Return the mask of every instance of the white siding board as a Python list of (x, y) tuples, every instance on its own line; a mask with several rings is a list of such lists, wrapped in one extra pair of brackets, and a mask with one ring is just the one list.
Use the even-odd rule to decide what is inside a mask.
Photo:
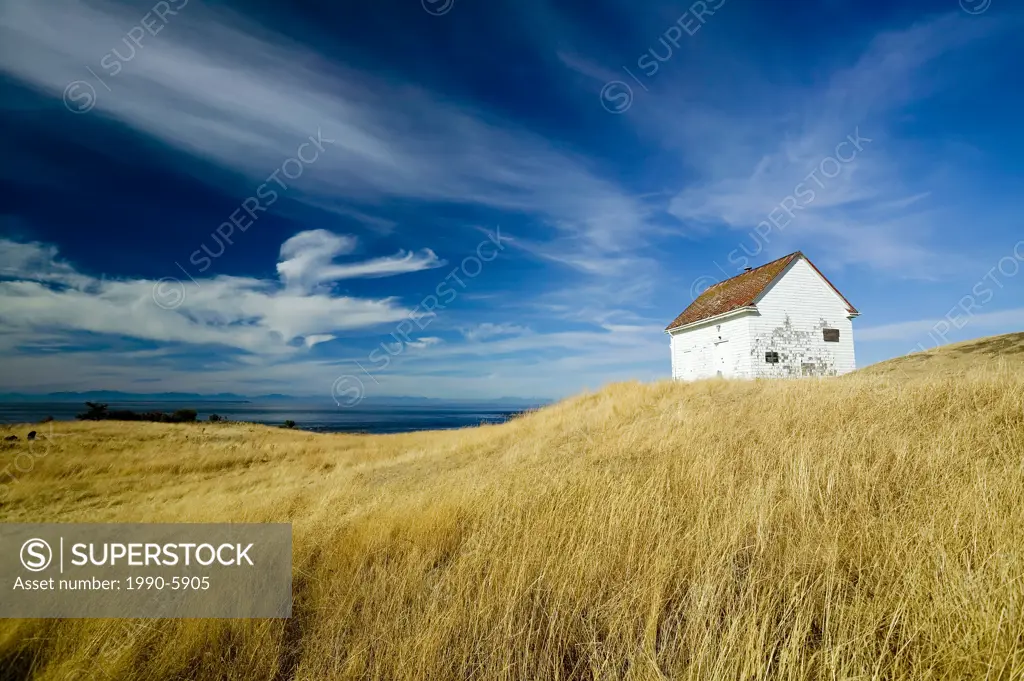
[(724, 377), (737, 378), (751, 377), (751, 366), (749, 352), (749, 317), (742, 316), (699, 325), (680, 332), (673, 333), (671, 337), (673, 377), (682, 380), (696, 380), (718, 376), (719, 366), (715, 365), (715, 344), (721, 342), (724, 356), (724, 365), (721, 369)]

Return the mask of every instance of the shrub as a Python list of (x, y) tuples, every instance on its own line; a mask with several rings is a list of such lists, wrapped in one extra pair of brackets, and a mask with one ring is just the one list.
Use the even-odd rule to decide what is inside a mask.
[(108, 410), (108, 405), (99, 403), (85, 402), (89, 410), (75, 417), (80, 420), (108, 420), (131, 421), (144, 421), (168, 423), (192, 423), (196, 421), (199, 412), (193, 409), (179, 409), (170, 414), (159, 412), (134, 412), (130, 410)]
[(223, 421), (223, 418), (219, 415), (215, 413), (210, 415), (208, 419), (210, 423), (214, 423)]
[(102, 420), (110, 418), (110, 415), (107, 410), (108, 405), (91, 402), (85, 402), (88, 410), (81, 414), (76, 415), (76, 419), (83, 420)]
[(195, 422), (197, 419), (198, 412), (193, 409), (181, 409), (175, 411), (171, 416), (171, 421), (178, 423)]
[(295, 428), (296, 424), (297, 423), (293, 420), (286, 420), (284, 424), (285, 429), (286, 428)]

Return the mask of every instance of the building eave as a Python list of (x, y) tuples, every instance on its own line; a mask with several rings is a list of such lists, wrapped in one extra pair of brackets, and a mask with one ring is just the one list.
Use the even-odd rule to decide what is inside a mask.
[(741, 316), (745, 314), (755, 313), (758, 311), (756, 305), (751, 305), (734, 309), (718, 315), (668, 329), (664, 333), (671, 335), (677, 332), (704, 325), (712, 324), (718, 321), (737, 316)]

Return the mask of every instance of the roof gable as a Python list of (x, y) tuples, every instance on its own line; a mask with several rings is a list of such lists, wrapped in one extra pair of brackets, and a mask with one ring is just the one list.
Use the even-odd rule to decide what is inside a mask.
[(797, 259), (804, 259), (842, 300), (851, 314), (858, 314), (856, 310), (802, 252), (798, 251), (781, 258), (745, 272), (710, 287), (699, 296), (667, 327), (666, 331), (695, 323), (747, 307), (752, 307), (763, 294), (789, 267)]

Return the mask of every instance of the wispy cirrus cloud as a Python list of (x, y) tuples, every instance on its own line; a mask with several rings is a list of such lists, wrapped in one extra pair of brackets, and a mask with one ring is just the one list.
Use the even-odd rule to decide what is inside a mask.
[(470, 328), (462, 329), (462, 333), (465, 338), (470, 341), (480, 341), (503, 336), (520, 336), (531, 332), (527, 327), (509, 323), (492, 323), (488, 322), (476, 325)]
[[(596, 172), (588, 160), (520, 127), (434, 95), (408, 83), (389, 81), (320, 60), (315, 52), (236, 15), (189, 4), (156, 36), (146, 37), (146, 51), (125, 65), (108, 93), (98, 88), (94, 112), (117, 120), (172, 147), (258, 179), (294, 152), (295, 143), (319, 128), (337, 150), (317, 161), (317, 172), (304, 175), (296, 186), (304, 201), (329, 209), (341, 199), (372, 201), (393, 198), (477, 205), (526, 214), (540, 219), (555, 234), (570, 234), (602, 250), (627, 247), (648, 222), (645, 204)], [(86, 65), (103, 77), (100, 56), (123, 39), (124, 26), (137, 22), (136, 11), (106, 2), (8, 0), (0, 19), (0, 35), (7, 47), (0, 56), (0, 70), (29, 85), (59, 97), (69, 83), (87, 77)]]
[[(950, 342), (950, 338), (940, 336), (935, 340), (936, 329), (944, 329), (943, 333), (949, 336), (977, 335), (979, 331), (1003, 331), (1010, 329), (1024, 327), (1024, 308), (1007, 309), (975, 314), (966, 314), (954, 307), (949, 317), (933, 319), (920, 319), (867, 327), (857, 330), (857, 340), (863, 342), (903, 341), (910, 343), (917, 342), (930, 346)], [(970, 329), (963, 334), (957, 334), (962, 329)]]
[[(960, 74), (943, 77), (935, 72), (946, 59), (965, 58), (988, 39), (1021, 22), (991, 19), (965, 21), (962, 13), (953, 12), (876, 35), (850, 65), (839, 68), (812, 85), (765, 81), (766, 74), (749, 74), (757, 87), (756, 107), (745, 99), (712, 104), (669, 94), (638, 110), (635, 120), (645, 135), (656, 135), (681, 151), (691, 181), (671, 198), (668, 209), (696, 239), (721, 228), (737, 232), (736, 253), (763, 261), (771, 254), (811, 248), (828, 267), (855, 265), (908, 277), (929, 279), (943, 274), (942, 268), (959, 269), (965, 264), (959, 256), (944, 253), (939, 235), (946, 206), (936, 189), (943, 181), (939, 171), (951, 162), (949, 158), (923, 158), (921, 147), (898, 133), (905, 124), (905, 110), (956, 84)], [(801, 189), (815, 193), (780, 230), (776, 225), (768, 236), (759, 236), (753, 228), (769, 222), (769, 214), (785, 199)], [(840, 153), (852, 161), (836, 164), (837, 147), (852, 138), (867, 138), (852, 155), (849, 143)]]

